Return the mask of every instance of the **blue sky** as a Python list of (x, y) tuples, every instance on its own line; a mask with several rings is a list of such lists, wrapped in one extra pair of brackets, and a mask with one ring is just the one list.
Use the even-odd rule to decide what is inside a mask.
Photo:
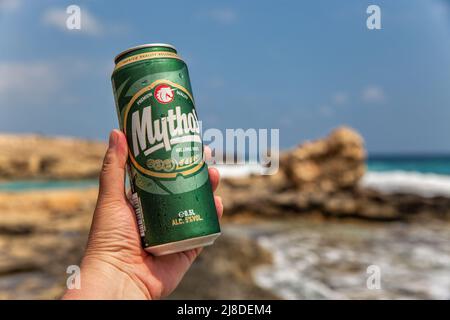
[[(108, 132), (117, 125), (110, 81), (113, 57), (119, 52), (133, 45), (150, 42), (165, 42), (174, 44), (189, 66), (198, 112), (204, 127), (229, 128), (279, 128), (282, 147), (290, 147), (304, 140), (323, 136), (336, 126), (347, 124), (362, 132), (370, 152), (450, 152), (450, 2), (442, 0), (364, 1), (169, 1), (42, 1), (0, 0), (0, 132), (32, 132), (106, 139)], [(81, 6), (82, 30), (65, 29), (66, 7), (71, 4)], [(367, 30), (366, 25), (366, 8), (371, 3), (381, 7), (382, 30)]]

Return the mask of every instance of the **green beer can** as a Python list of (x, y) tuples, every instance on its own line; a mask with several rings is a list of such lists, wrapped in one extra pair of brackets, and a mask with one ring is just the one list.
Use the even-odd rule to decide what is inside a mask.
[(130, 199), (135, 209), (142, 243), (145, 250), (155, 255), (163, 255), (209, 245), (221, 234), (214, 199), (207, 168), (203, 155), (203, 145), (187, 67), (173, 46), (166, 44), (146, 44), (129, 49), (116, 56), (114, 70), (112, 74), (112, 84), (120, 127), (127, 137), (129, 152), (127, 168), (131, 191)]

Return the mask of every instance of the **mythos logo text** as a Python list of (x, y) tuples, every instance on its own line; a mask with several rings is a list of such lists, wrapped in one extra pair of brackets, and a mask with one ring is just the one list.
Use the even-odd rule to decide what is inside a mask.
[(124, 118), (124, 127), (129, 140), (131, 160), (137, 169), (143, 173), (150, 175), (162, 176), (157, 172), (181, 172), (194, 166), (199, 165), (202, 160), (202, 144), (197, 116), (194, 107), (194, 103), (191, 95), (184, 87), (167, 80), (158, 80), (136, 93), (126, 108)]

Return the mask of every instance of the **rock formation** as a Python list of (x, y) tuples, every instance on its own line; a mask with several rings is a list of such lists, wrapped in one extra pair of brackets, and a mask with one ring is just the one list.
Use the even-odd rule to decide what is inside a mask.
[(296, 189), (308, 192), (313, 191), (320, 191), (331, 192), (355, 186), (365, 171), (365, 162), (366, 154), (362, 137), (352, 129), (346, 127), (342, 127), (335, 130), (325, 139), (305, 143), (290, 152), (285, 153), (281, 159), (281, 170), (285, 176)]
[(414, 195), (384, 194), (359, 187), (358, 182), (365, 172), (366, 168), (365, 164), (366, 154), (362, 137), (352, 129), (344, 126), (333, 131), (327, 138), (305, 143), (292, 150), (283, 153), (280, 157), (280, 169), (275, 175), (223, 179), (219, 191), (223, 198), (226, 211), (228, 215), (237, 215), (245, 213), (261, 216), (276, 216), (290, 214), (297, 214), (318, 213), (325, 216), (340, 217), (348, 217), (381, 220), (395, 220), (421, 216), (435, 216), (441, 218), (450, 217), (450, 199), (441, 197), (430, 199)]
[(35, 135), (0, 135), (0, 180), (41, 179), (80, 179), (97, 177), (102, 161), (107, 146), (103, 143), (70, 138), (53, 138)]

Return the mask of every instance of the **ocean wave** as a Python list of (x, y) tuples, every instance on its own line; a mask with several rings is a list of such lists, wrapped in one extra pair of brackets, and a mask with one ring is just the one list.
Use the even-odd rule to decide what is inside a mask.
[(258, 175), (263, 173), (265, 169), (264, 167), (257, 163), (253, 163), (255, 164), (232, 165), (224, 165), (226, 164), (212, 166), (219, 170), (221, 176), (224, 177), (245, 177), (253, 174)]
[[(448, 271), (450, 267), (450, 253), (448, 249), (449, 231), (448, 225), (430, 221), (419, 224), (390, 223), (386, 224), (356, 224), (331, 221), (326, 222), (297, 219), (267, 223), (266, 232), (259, 235), (256, 239), (261, 246), (273, 253), (273, 263), (259, 266), (253, 271), (253, 278), (258, 285), (273, 292), (284, 299), (439, 299), (448, 300), (450, 296)], [(370, 270), (379, 270), (381, 277), (380, 287), (375, 290), (370, 279), (374, 279)]]
[(414, 194), (426, 197), (442, 196), (446, 197), (450, 197), (450, 176), (426, 173), (399, 171), (390, 171), (386, 172), (370, 172), (366, 173), (360, 182), (361, 186), (369, 188), (386, 193), (403, 193)]
[[(426, 197), (443, 196), (450, 197), (450, 176), (428, 173), (422, 173), (410, 171), (404, 171), (399, 170), (395, 171), (376, 172), (372, 171), (367, 172), (360, 181), (361, 186), (369, 188), (386, 193), (403, 193), (414, 194)], [(258, 175), (264, 171), (264, 167), (258, 164), (248, 164), (246, 165), (219, 165), (215, 166), (219, 171), (222, 177), (244, 177), (253, 174)]]

